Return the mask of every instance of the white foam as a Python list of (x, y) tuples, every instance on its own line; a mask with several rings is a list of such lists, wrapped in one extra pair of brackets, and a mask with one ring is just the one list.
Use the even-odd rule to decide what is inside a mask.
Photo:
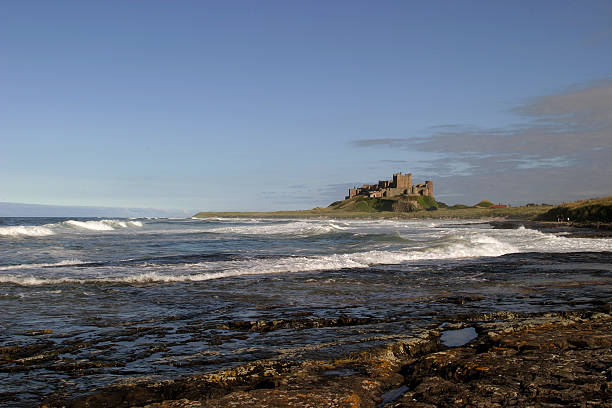
[(62, 283), (55, 279), (47, 279), (37, 278), (33, 276), (27, 276), (5, 275), (0, 275), (0, 283), (11, 283), (20, 285), (25, 286), (33, 286), (47, 284), (53, 284)]
[[(231, 224), (220, 227), (216, 224), (216, 231), (239, 234), (278, 234), (307, 235), (348, 230), (357, 234), (388, 233), (392, 231), (400, 234), (404, 231), (409, 239), (401, 249), (395, 244), (387, 246), (367, 244), (355, 253), (330, 253), (313, 256), (245, 259), (241, 260), (161, 265), (150, 264), (103, 267), (89, 267), (82, 265), (77, 269), (70, 265), (83, 263), (74, 259), (51, 264), (12, 265), (0, 268), (7, 271), (14, 270), (11, 274), (0, 274), (0, 282), (24, 285), (37, 285), (71, 283), (80, 284), (105, 282), (116, 283), (178, 282), (201, 281), (230, 277), (357, 268), (376, 265), (463, 259), (478, 257), (495, 257), (510, 253), (527, 252), (612, 251), (612, 240), (594, 239), (565, 238), (528, 229), (509, 230), (471, 227), (431, 228), (426, 222), (392, 221), (279, 220), (255, 222), (240, 220), (239, 225)], [(131, 221), (111, 220), (95, 220), (118, 228), (129, 228)], [(183, 225), (176, 232), (182, 233), (193, 231)], [(66, 266), (55, 269), (34, 270), (47, 266)], [(198, 232), (211, 232), (209, 228), (201, 228)], [(128, 224), (121, 226), (117, 221)]]
[(111, 231), (118, 228), (123, 229), (131, 227), (142, 227), (143, 223), (140, 221), (127, 221), (112, 219), (104, 219), (102, 220), (91, 220), (87, 221), (69, 220), (56, 224), (47, 224), (47, 227), (68, 227), (72, 229), (96, 231)]
[(94, 220), (88, 221), (68, 220), (56, 224), (34, 225), (26, 225), (4, 226), (0, 227), (0, 236), (6, 236), (17, 237), (21, 236), (38, 237), (43, 237), (59, 233), (64, 232), (68, 229), (73, 230), (104, 231), (112, 231), (118, 228), (123, 229), (133, 227), (142, 227), (143, 223), (139, 221), (105, 220)]
[(41, 237), (53, 235), (68, 231), (82, 230), (89, 231), (111, 231), (117, 229), (125, 229), (133, 227), (143, 227), (142, 221), (128, 221), (112, 219), (104, 219), (102, 220), (91, 220), (87, 221), (73, 220), (69, 220), (61, 222), (36, 226), (27, 225), (7, 226), (0, 226), (0, 236), (8, 236), (17, 237), (22, 236)]
[(612, 251), (612, 240), (605, 238), (571, 238), (524, 228), (508, 230), (501, 229), (497, 230), (489, 230), (488, 232), (496, 234), (501, 239), (507, 240), (517, 247), (518, 252), (562, 252), (585, 251)]
[(84, 262), (80, 260), (76, 259), (69, 260), (63, 260), (58, 262), (52, 263), (40, 263), (26, 264), (10, 265), (0, 266), (0, 271), (11, 270), (30, 269), (47, 268), (52, 267), (71, 266), (83, 264)]
[[(94, 221), (84, 221), (68, 220), (63, 223), (72, 227), (78, 228), (95, 231), (111, 231), (115, 229), (112, 224), (108, 220)], [(121, 226), (121, 223), (115, 223), (113, 224)]]
[[(114, 267), (104, 271), (100, 269), (92, 270), (81, 268), (81, 276), (55, 277), (45, 277), (10, 275), (0, 275), (0, 283), (11, 283), (29, 286), (34, 285), (72, 283), (96, 283), (100, 282), (115, 283), (177, 282), (192, 281), (201, 281), (238, 276), (333, 270), (345, 268), (363, 268), (374, 265), (387, 264), (399, 264), (412, 261), (425, 260), (453, 259), (486, 256), (497, 256), (516, 251), (515, 247), (484, 235), (473, 235), (469, 236), (453, 235), (440, 240), (435, 246), (390, 251), (376, 250), (345, 254), (335, 254), (307, 257), (285, 257), (270, 259), (254, 259), (234, 261), (207, 262), (178, 265), (172, 267), (159, 265), (142, 265), (137, 269), (133, 267)], [(133, 274), (133, 270), (141, 270), (141, 273)], [(85, 275), (93, 271), (94, 275)]]
[(54, 233), (50, 228), (43, 226), (5, 226), (0, 228), (0, 236), (27, 236), (38, 237), (45, 236), (54, 235)]
[(326, 222), (322, 223), (318, 222), (295, 221), (286, 223), (276, 223), (265, 225), (243, 225), (212, 228), (207, 232), (253, 235), (302, 235), (312, 235), (325, 234), (348, 229), (333, 222)]
[(436, 246), (426, 246), (390, 251), (376, 250), (345, 254), (337, 254), (309, 257), (289, 257), (273, 259), (212, 262), (206, 262), (188, 265), (184, 265), (184, 268), (197, 269), (234, 271), (240, 274), (291, 272), (367, 267), (378, 264), (397, 264), (411, 261), (467, 258), (489, 256), (498, 256), (509, 253), (518, 252), (516, 247), (485, 235), (475, 235), (467, 237), (459, 236), (447, 237)]

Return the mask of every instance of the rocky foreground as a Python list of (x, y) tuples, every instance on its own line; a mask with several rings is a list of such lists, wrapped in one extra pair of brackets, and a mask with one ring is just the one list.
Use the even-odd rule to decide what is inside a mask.
[(526, 315), (508, 313), (474, 316), (457, 316), (437, 330), (424, 330), (405, 340), (332, 361), (257, 361), (228, 370), (165, 382), (128, 384), (99, 390), (87, 397), (69, 401), (48, 400), (41, 407), (128, 407), (137, 406), (150, 408), (177, 407), (444, 407), (612, 407), (612, 318), (609, 304), (599, 309), (581, 312)]
[(542, 232), (563, 236), (567, 238), (612, 238), (612, 223), (588, 222), (558, 222), (544, 221), (522, 220), (495, 220), (487, 222), (495, 228), (500, 229), (514, 229), (522, 227), (535, 230)]

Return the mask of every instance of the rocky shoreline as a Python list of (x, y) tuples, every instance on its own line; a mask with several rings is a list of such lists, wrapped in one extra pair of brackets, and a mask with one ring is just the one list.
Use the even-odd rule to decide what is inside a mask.
[(47, 398), (39, 407), (144, 407), (151, 408), (174, 407), (349, 407), (511, 407), (611, 407), (612, 367), (612, 322), (610, 303), (596, 309), (561, 313), (529, 314), (502, 313), (445, 317), (445, 323), (436, 328), (418, 330), (405, 339), (359, 353), (346, 355), (335, 360), (303, 361), (263, 360), (212, 373), (153, 383), (137, 382), (99, 389), (88, 396), (64, 401), (59, 396)]
[(550, 233), (563, 236), (569, 238), (612, 238), (612, 224), (608, 223), (589, 223), (567, 222), (536, 221), (530, 220), (494, 220), (488, 222), (493, 228), (500, 229), (514, 229), (522, 227), (535, 230), (546, 233)]

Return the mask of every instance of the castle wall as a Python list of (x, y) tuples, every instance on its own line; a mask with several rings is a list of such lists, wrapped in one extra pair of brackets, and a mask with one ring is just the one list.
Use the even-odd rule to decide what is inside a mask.
[(376, 184), (365, 184), (360, 188), (349, 189), (349, 194), (346, 198), (352, 198), (359, 195), (363, 195), (371, 197), (392, 197), (404, 194), (421, 195), (433, 197), (433, 181), (426, 181), (425, 184), (412, 185), (412, 174), (395, 173), (392, 180), (381, 180)]
[(414, 185), (411, 190), (411, 194), (417, 195), (428, 196), (433, 197), (433, 181), (427, 181), (425, 182), (427, 183), (423, 184)]
[(383, 195), (386, 197), (391, 197), (400, 195), (405, 193), (406, 189), (398, 188), (388, 188), (384, 190), (385, 194)]

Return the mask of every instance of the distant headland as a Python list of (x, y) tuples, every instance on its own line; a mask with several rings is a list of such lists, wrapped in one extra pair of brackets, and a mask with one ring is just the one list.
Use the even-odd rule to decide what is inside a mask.
[(456, 204), (451, 206), (434, 199), (434, 181), (428, 180), (423, 184), (412, 184), (412, 173), (403, 174), (400, 172), (394, 173), (391, 180), (381, 180), (376, 184), (365, 184), (360, 187), (350, 188), (345, 199), (331, 203), (328, 207), (318, 207), (307, 210), (261, 212), (201, 212), (194, 215), (198, 218), (219, 217), (313, 218), (427, 218), (452, 219), (498, 218), (542, 222), (556, 222), (589, 225), (593, 223), (599, 228), (612, 223), (612, 196), (566, 203), (556, 206), (532, 203), (520, 206), (513, 206), (493, 203), (487, 200), (483, 200), (473, 205)]

